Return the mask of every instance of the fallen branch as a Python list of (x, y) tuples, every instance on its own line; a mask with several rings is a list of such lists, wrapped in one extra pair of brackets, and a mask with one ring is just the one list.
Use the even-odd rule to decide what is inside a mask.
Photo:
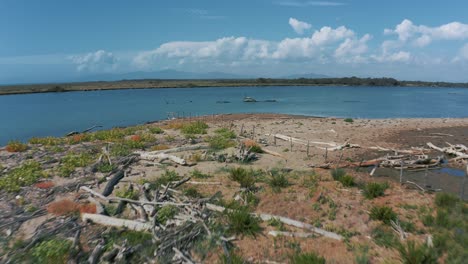
[(294, 232), (273, 231), (269, 231), (268, 234), (274, 237), (281, 236), (297, 237), (302, 238), (314, 238), (316, 234), (312, 233)]
[(85, 213), (81, 216), (82, 221), (87, 222), (85, 221), (90, 221), (94, 223), (107, 226), (118, 227), (123, 227), (136, 231), (149, 231), (154, 226), (150, 223), (142, 222), (131, 220), (116, 218), (111, 217), (102, 215)]
[(280, 157), (284, 159), (288, 159), (287, 158), (279, 153), (263, 148), (262, 147), (262, 151), (267, 154), (271, 154), (269, 155)]
[(160, 162), (167, 160), (171, 160), (173, 162), (183, 166), (187, 165), (187, 162), (183, 159), (176, 156), (164, 153), (159, 153), (155, 154), (147, 152), (138, 152), (138, 155), (139, 153), (141, 159), (146, 160), (152, 161), (157, 160)]

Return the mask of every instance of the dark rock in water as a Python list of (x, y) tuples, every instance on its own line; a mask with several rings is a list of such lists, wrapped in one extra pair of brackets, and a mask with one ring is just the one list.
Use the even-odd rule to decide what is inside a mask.
[(216, 103), (221, 104), (232, 103), (229, 101), (216, 101)]
[(263, 101), (265, 102), (277, 102), (277, 100), (271, 99), (267, 100)]

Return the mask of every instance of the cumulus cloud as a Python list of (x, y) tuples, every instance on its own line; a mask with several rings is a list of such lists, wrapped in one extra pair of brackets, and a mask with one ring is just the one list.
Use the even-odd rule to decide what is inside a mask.
[(409, 62), (412, 58), (411, 53), (404, 51), (401, 51), (397, 52), (385, 54), (383, 54), (379, 56), (372, 56), (376, 61), (381, 62), (398, 62), (405, 63)]
[(383, 33), (388, 35), (393, 34), (397, 34), (400, 42), (405, 43), (410, 42), (416, 46), (423, 47), (428, 45), (435, 40), (461, 40), (468, 39), (468, 24), (464, 24), (459, 22), (453, 22), (445, 24), (435, 27), (431, 27), (424, 25), (415, 25), (411, 20), (405, 19), (393, 29), (385, 29)]
[[(343, 41), (347, 43), (339, 49), (338, 54), (341, 58), (348, 54), (356, 55), (363, 53), (367, 48), (366, 42), (371, 38), (368, 34), (359, 40), (353, 31), (343, 26), (336, 28), (324, 27), (314, 32), (310, 37), (296, 38), (287, 38), (280, 41), (271, 41), (255, 39), (249, 39), (245, 37), (226, 37), (211, 41), (196, 42), (188, 41), (168, 42), (151, 51), (142, 52), (134, 58), (134, 64), (140, 67), (146, 67), (150, 66), (155, 62), (162, 59), (184, 60), (184, 62), (194, 61), (228, 62), (233, 63), (241, 61), (246, 62), (260, 60), (306, 60), (328, 56), (332, 57), (337, 44), (338, 45)], [(333, 51), (328, 53), (329, 50)]]
[(346, 38), (344, 42), (342, 42), (334, 52), (334, 56), (341, 61), (346, 62), (364, 62), (365, 60), (362, 55), (368, 51), (368, 47), (367, 43), (372, 37), (371, 35), (367, 34), (360, 39), (354, 38)]
[(289, 24), (293, 29), (295, 32), (301, 35), (307, 30), (311, 28), (311, 24), (301, 21), (298, 20), (294, 18), (289, 18)]
[(111, 52), (107, 52), (103, 50), (97, 50), (99, 51), (92, 52), (82, 55), (78, 55), (70, 56), (69, 58), (73, 63), (77, 65), (77, 70), (79, 71), (100, 72), (104, 71), (105, 72), (115, 69), (117, 63), (117, 59)]

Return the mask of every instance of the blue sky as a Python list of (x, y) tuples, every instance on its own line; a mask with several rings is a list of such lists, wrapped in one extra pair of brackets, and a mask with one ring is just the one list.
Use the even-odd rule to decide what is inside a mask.
[(18, 83), (70, 81), (106, 73), (121, 73), (137, 71), (155, 71), (169, 69), (197, 72), (219, 71), (244, 75), (272, 77), (311, 72), (335, 76), (392, 77), (413, 80), (468, 81), (468, 1), (394, 1), (348, 0), (338, 1), (276, 0), (240, 1), (200, 0), (145, 1), (103, 0), (99, 1), (45, 0), (40, 1), (0, 0), (0, 83)]

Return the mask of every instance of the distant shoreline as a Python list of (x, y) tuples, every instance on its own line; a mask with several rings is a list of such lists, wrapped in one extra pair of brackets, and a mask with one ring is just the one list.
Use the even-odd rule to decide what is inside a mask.
[(413, 81), (401, 81), (391, 78), (363, 78), (352, 77), (348, 78), (327, 78), (307, 79), (303, 78), (297, 79), (268, 79), (264, 78), (252, 79), (233, 79), (211, 80), (167, 80), (155, 79), (133, 80), (109, 81), (84, 82), (68, 83), (35, 84), (15, 85), (8, 85), (0, 86), (0, 95), (6, 95), (59, 92), (86, 91), (133, 89), (157, 89), (180, 88), (199, 88), (222, 87), (259, 87), (282, 86), (360, 86), (383, 87), (429, 87), (452, 88), (468, 88), (468, 83), (431, 82)]

